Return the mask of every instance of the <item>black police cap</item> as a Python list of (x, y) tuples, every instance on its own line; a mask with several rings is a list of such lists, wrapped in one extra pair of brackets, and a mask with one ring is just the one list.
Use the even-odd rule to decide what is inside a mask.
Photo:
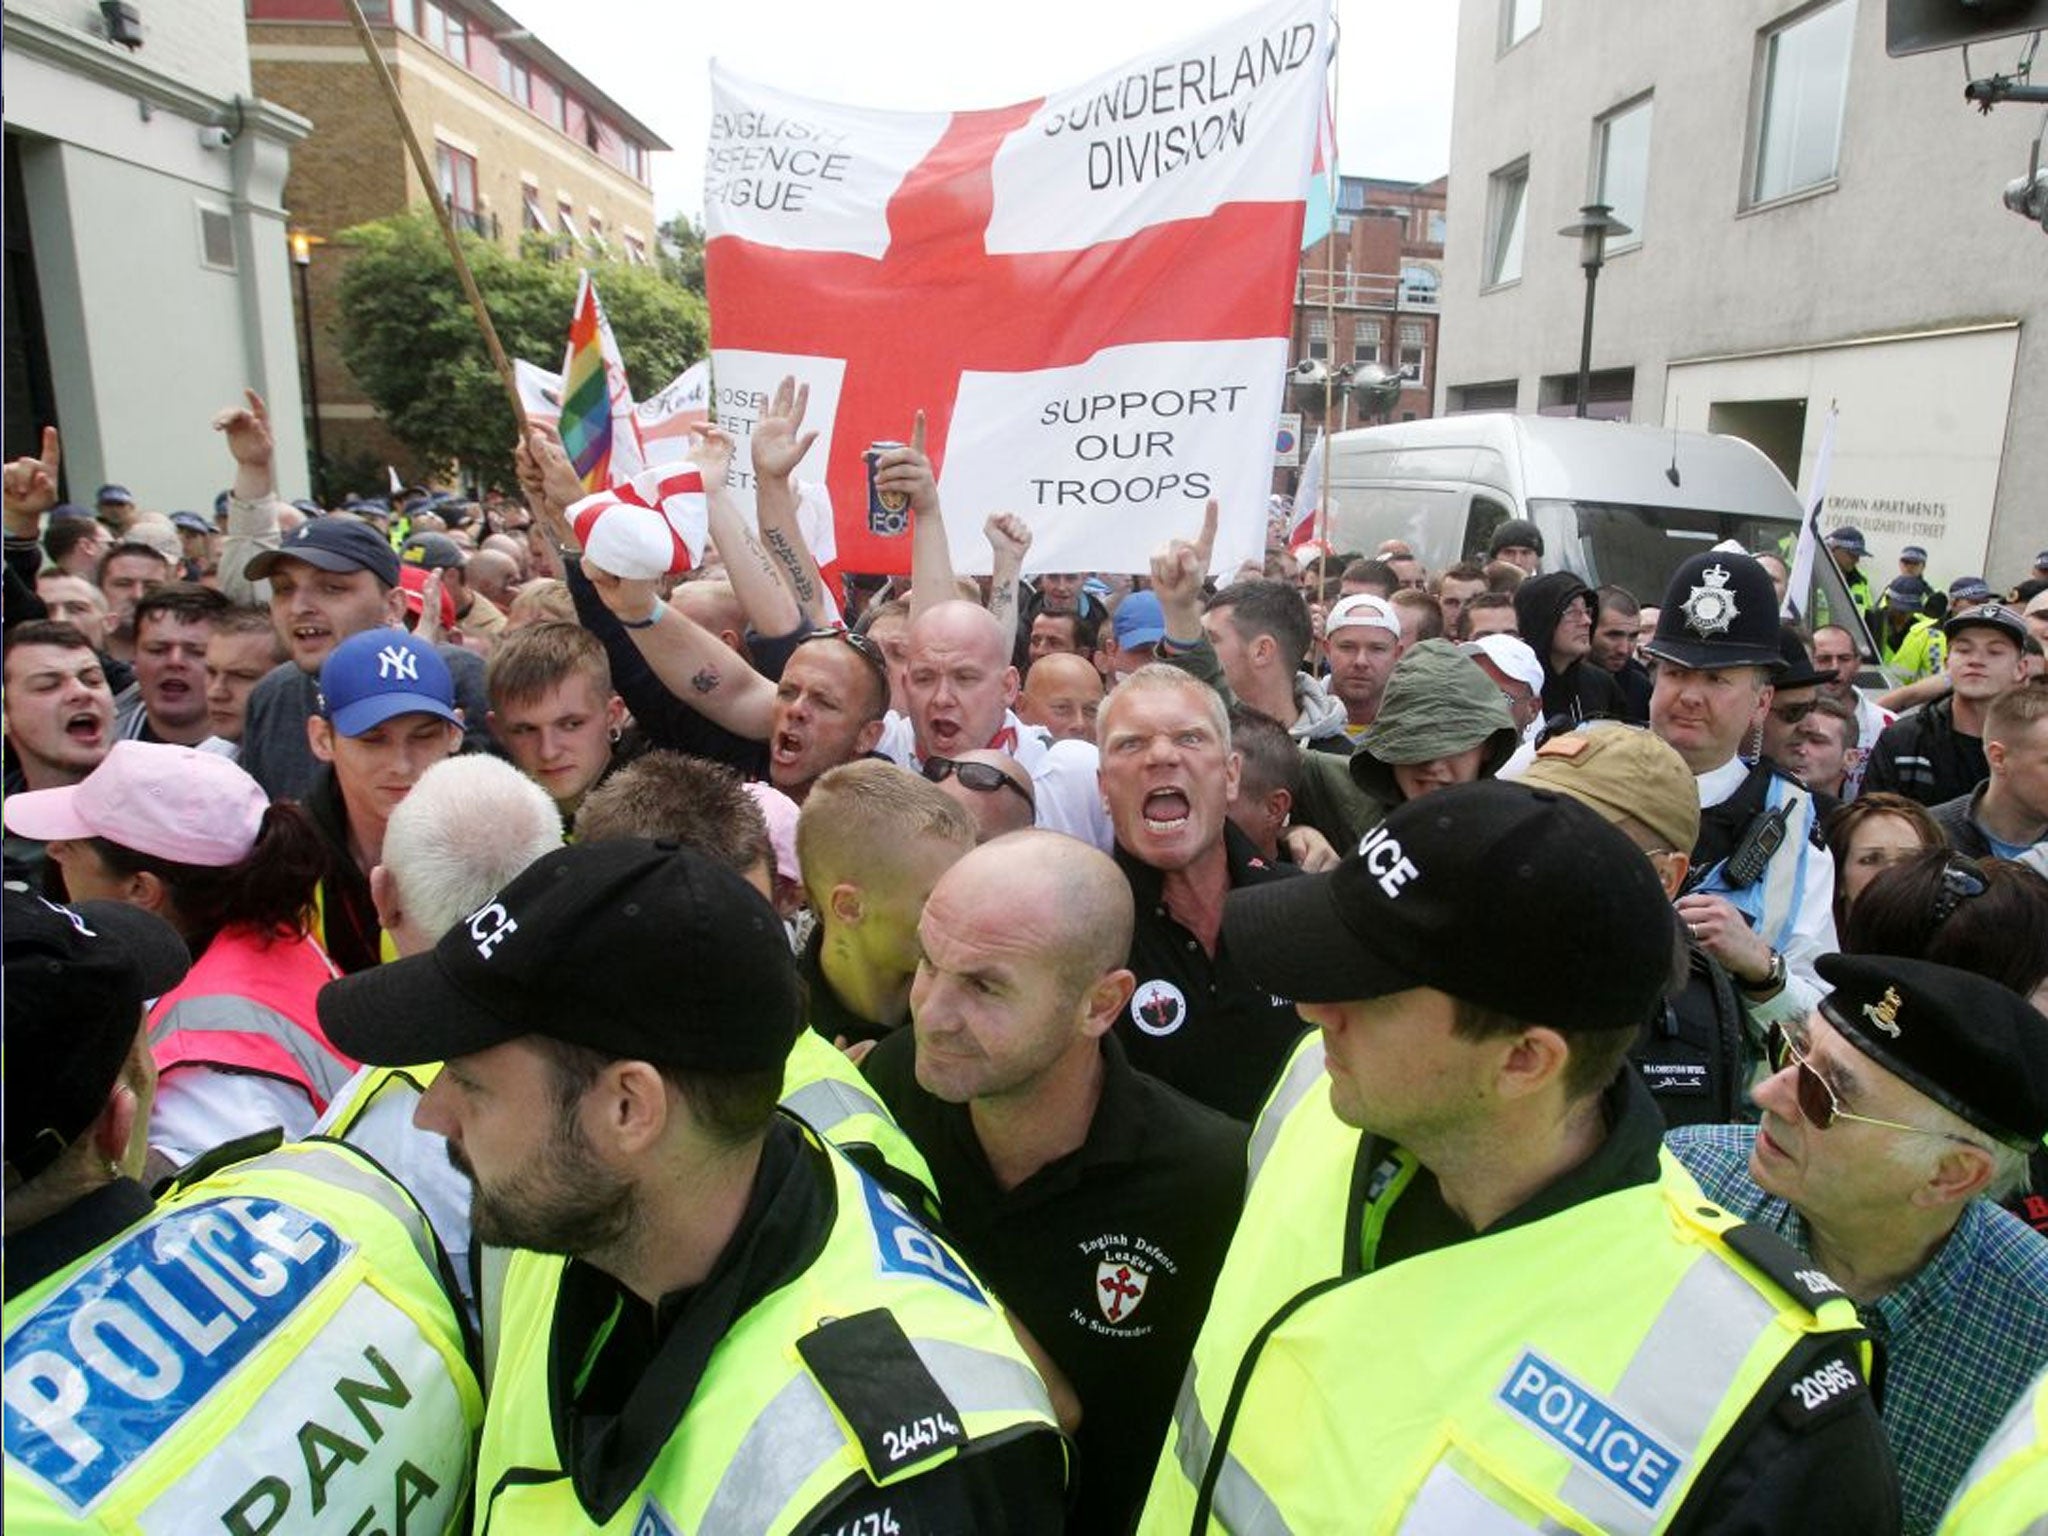
[(1918, 960), (1882, 956), (1835, 954), (1817, 960), (1818, 974), (1835, 989), (1820, 1004), (1821, 1012), (1854, 1047), (1940, 1105), (2012, 1148), (2036, 1151), (2048, 1135), (2048, 1020), (2017, 993), (1976, 974)]
[(1757, 560), (1738, 552), (1706, 551), (1681, 563), (1665, 592), (1655, 633), (1642, 649), (1652, 657), (1695, 669), (1758, 665), (1776, 674), (1784, 668), (1776, 592), (1769, 575)]

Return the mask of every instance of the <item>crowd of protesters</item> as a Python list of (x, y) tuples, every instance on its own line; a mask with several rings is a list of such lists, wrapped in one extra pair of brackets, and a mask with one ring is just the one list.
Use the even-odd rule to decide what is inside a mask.
[[(210, 514), (145, 512), (122, 485), (61, 504), (58, 440), (5, 467), (9, 1495), (90, 1504), (15, 1441), (17, 1364), (35, 1435), (79, 1407), (24, 1353), (86, 1260), (146, 1223), (187, 1223), (239, 1165), (278, 1201), (331, 1145), (400, 1192), (359, 1217), (311, 1204), (368, 1251), (396, 1209), (423, 1215), (431, 1255), (379, 1347), (438, 1350), (446, 1401), (384, 1444), (445, 1524), (651, 1530), (1323, 1530), (1341, 1509), (1452, 1517), (1468, 1496), (1538, 1523), (1799, 1531), (1947, 1530), (2028, 1468), (2047, 1353), (2048, 877), (2048, 550), (2016, 586), (1928, 582), (1920, 549), (1879, 587), (1853, 527), (1826, 539), (1860, 613), (1808, 630), (1784, 622), (1780, 551), (1706, 550), (1653, 593), (1587, 584), (1519, 520), (1441, 572), (1404, 545), (1290, 549), (1277, 502), (1263, 562), (1214, 577), (1217, 507), (1132, 574), (1033, 572), (1023, 520), (990, 515), (991, 578), (955, 575), (920, 425), (876, 470), (911, 509), (908, 579), (822, 570), (794, 520), (805, 396), (785, 382), (751, 435), (756, 518), (724, 494), (736, 445), (714, 428), (693, 440), (713, 511), (704, 557), (677, 579), (623, 577), (583, 558), (570, 510), (586, 493), (550, 431), (517, 444), (518, 491), (283, 503), (258, 397), (216, 418), (233, 481)], [(1601, 1461), (1557, 1417), (1592, 1409), (1671, 1463)], [(294, 1529), (282, 1480), (227, 1528)], [(800, 1387), (818, 1397), (815, 1466), (781, 1413)], [(1712, 1265), (1722, 1292), (1682, 1275), (1664, 1215)], [(1704, 1383), (1697, 1423), (1670, 1406), (1679, 1374)]]

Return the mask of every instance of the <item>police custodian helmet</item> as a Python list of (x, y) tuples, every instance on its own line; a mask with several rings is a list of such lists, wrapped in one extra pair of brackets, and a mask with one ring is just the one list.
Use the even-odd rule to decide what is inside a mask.
[(1688, 668), (1699, 669), (1758, 665), (1777, 675), (1785, 664), (1779, 648), (1780, 631), (1776, 593), (1769, 575), (1756, 560), (1742, 553), (1711, 550), (1689, 558), (1679, 566), (1666, 590), (1654, 636), (1641, 647), (1647, 655)]

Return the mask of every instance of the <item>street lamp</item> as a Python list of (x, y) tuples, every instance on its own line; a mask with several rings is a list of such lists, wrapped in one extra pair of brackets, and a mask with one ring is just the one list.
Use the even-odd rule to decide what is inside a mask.
[(1585, 273), (1586, 282), (1575, 416), (1582, 418), (1587, 416), (1596, 286), (1599, 273), (1604, 263), (1604, 247), (1609, 236), (1623, 236), (1633, 233), (1631, 227), (1613, 217), (1611, 207), (1602, 202), (1582, 206), (1579, 220), (1561, 229), (1559, 234), (1580, 239), (1580, 264)]
[(309, 284), (311, 247), (325, 241), (303, 230), (293, 229), (289, 236), (291, 256), (297, 272), (302, 325), (302, 343), (305, 359), (306, 404), (310, 450), (309, 476), (314, 500), (325, 509), (324, 463), (315, 361), (314, 329)]

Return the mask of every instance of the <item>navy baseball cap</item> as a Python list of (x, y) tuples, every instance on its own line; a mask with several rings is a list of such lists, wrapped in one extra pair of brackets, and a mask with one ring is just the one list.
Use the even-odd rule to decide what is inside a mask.
[(1852, 526), (1846, 525), (1834, 530), (1825, 536), (1824, 542), (1829, 548), (1847, 550), (1860, 557), (1867, 554), (1867, 544), (1862, 531)]
[(248, 561), (244, 574), (250, 581), (267, 577), (283, 559), (298, 559), (325, 571), (341, 573), (367, 569), (387, 587), (398, 586), (400, 561), (387, 538), (364, 522), (346, 518), (327, 517), (307, 521), (284, 537), (278, 549), (262, 551)]
[(52, 521), (67, 518), (90, 520), (97, 516), (92, 510), (73, 503), (64, 502), (57, 504), (50, 509), (49, 515)]
[(1975, 601), (1987, 601), (1996, 596), (1987, 581), (1981, 576), (1965, 576), (1952, 580), (1947, 589), (1947, 594), (1952, 600)]
[(1892, 581), (1882, 593), (1884, 605), (1891, 610), (1901, 612), (1918, 612), (1924, 608), (1931, 593), (1929, 586), (1922, 578), (1911, 576), (1901, 576)]
[(191, 511), (178, 511), (170, 514), (170, 520), (175, 527), (183, 531), (202, 533), (211, 533), (215, 531), (214, 525), (201, 515)]
[(414, 533), (406, 539), (400, 550), (401, 564), (418, 566), (428, 569), (461, 569), (465, 564), (465, 554), (458, 544), (444, 534), (429, 532)]
[(130, 505), (135, 505), (135, 497), (126, 487), (118, 484), (108, 483), (100, 486), (95, 496), (96, 503), (106, 503), (111, 502)]
[(1927, 558), (1925, 548), (1915, 545), (1908, 545), (1900, 551), (1899, 559), (1903, 562), (1908, 562), (1925, 565)]
[(1165, 638), (1165, 627), (1161, 605), (1155, 593), (1147, 590), (1130, 593), (1118, 607), (1114, 616), (1113, 628), (1117, 646), (1121, 649), (1130, 649), (1154, 645)]
[(356, 633), (334, 647), (320, 671), (320, 711), (338, 734), (356, 738), (397, 715), (430, 713), (459, 726), (462, 722), (455, 710), (454, 684), (446, 663), (432, 646), (401, 629), (379, 628)]

